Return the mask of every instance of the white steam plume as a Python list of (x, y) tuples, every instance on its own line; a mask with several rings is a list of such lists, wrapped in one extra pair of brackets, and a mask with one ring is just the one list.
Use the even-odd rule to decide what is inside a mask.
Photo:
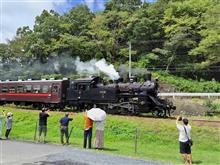
[(107, 75), (112, 79), (115, 80), (119, 79), (119, 76), (120, 78), (118, 71), (117, 73), (113, 65), (111, 64), (109, 65), (107, 64), (105, 59), (103, 59), (99, 60), (99, 61), (95, 63), (95, 66), (102, 72)]
[(100, 71), (102, 72), (108, 76), (113, 80), (116, 80), (120, 78), (118, 77), (120, 77), (118, 72), (117, 72), (112, 64), (108, 65), (105, 59), (102, 59), (98, 61), (94, 59), (93, 59), (89, 61), (84, 62), (80, 61), (80, 59), (78, 56), (75, 61), (76, 70), (78, 73), (87, 72), (93, 74), (98, 73)]

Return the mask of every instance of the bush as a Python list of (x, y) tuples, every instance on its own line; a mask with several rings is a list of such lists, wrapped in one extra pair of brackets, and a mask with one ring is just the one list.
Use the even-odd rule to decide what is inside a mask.
[(166, 72), (153, 72), (153, 77), (159, 77), (160, 81), (170, 84), (171, 84), (175, 86), (177, 91), (182, 92), (197, 92), (206, 93), (204, 92), (211, 93), (220, 92), (220, 83), (219, 83), (215, 81), (204, 81), (200, 82), (195, 80), (187, 80), (181, 77), (175, 76), (170, 74)]

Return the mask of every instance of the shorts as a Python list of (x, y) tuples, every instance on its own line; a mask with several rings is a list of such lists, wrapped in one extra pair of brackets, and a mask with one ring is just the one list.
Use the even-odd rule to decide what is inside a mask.
[(190, 145), (186, 142), (179, 142), (180, 146), (180, 153), (183, 154), (191, 154), (191, 146), (188, 146)]
[(47, 126), (43, 125), (44, 126), (39, 126), (39, 130), (37, 131), (39, 131), (39, 135), (40, 137), (43, 131), (45, 137), (47, 133)]

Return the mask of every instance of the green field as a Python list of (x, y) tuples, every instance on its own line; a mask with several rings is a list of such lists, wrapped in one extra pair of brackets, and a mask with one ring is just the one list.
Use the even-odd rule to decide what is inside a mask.
[[(175, 126), (175, 120), (167, 119), (158, 119), (142, 117), (118, 116), (108, 115), (107, 117), (105, 129), (105, 149), (97, 152), (107, 152), (112, 154), (123, 155), (140, 158), (154, 160), (158, 160), (164, 162), (177, 164), (181, 164), (182, 160), (179, 154), (178, 141), (178, 132)], [(194, 141), (194, 145), (192, 149), (194, 164), (220, 164), (220, 126), (202, 125), (194, 121), (191, 122), (192, 128), (192, 137)], [(10, 136), (12, 139), (29, 141), (33, 141), (36, 123), (38, 120), (38, 115), (39, 111), (27, 110), (16, 108), (12, 106), (8, 106), (4, 107), (0, 106), (0, 112), (4, 109), (8, 112), (9, 111), (13, 112), (14, 116), (13, 123), (13, 127)], [(84, 122), (83, 113), (74, 113), (72, 116), (74, 117), (74, 121), (70, 123), (70, 127), (74, 126), (74, 130), (70, 140), (71, 145), (75, 147), (82, 148), (83, 142), (83, 130)], [(59, 120), (64, 114), (61, 112), (50, 112), (52, 116), (48, 118), (48, 135), (46, 139), (48, 143), (60, 143)], [(137, 129), (137, 151), (135, 154), (135, 131)], [(215, 120), (219, 120), (219, 118), (214, 118)]]

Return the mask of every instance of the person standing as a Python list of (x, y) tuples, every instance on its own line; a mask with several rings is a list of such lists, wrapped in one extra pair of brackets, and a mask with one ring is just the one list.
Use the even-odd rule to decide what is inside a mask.
[[(176, 120), (176, 126), (179, 131), (179, 139), (180, 149), (180, 153), (182, 156), (185, 163), (192, 164), (192, 157), (191, 150), (191, 146), (188, 142), (189, 139), (191, 139), (191, 134), (190, 136), (191, 131), (191, 127), (188, 123), (188, 119), (184, 118), (183, 120), (182, 117), (178, 116)], [(182, 119), (183, 125), (178, 123), (180, 122), (178, 121), (181, 121)]]
[(85, 121), (84, 132), (84, 143), (83, 147), (86, 148), (87, 146), (87, 140), (88, 138), (89, 147), (87, 148), (91, 149), (92, 134), (93, 121), (88, 117), (87, 112), (87, 110), (84, 117)]
[(104, 146), (104, 128), (105, 120), (101, 121), (96, 121), (96, 136), (94, 141), (94, 145), (96, 149), (102, 149)]
[(38, 142), (42, 141), (41, 140), (41, 136), (42, 132), (44, 133), (43, 140), (44, 144), (45, 142), (45, 140), (47, 132), (47, 119), (50, 115), (49, 113), (49, 109), (44, 108), (43, 107), (42, 112), (39, 113), (39, 128), (38, 132), (39, 130), (38, 138)]
[(2, 130), (3, 124), (3, 120), (5, 116), (4, 110), (2, 110), (2, 112), (0, 114), (0, 139), (2, 139)]
[(64, 117), (60, 119), (60, 125), (61, 139), (61, 143), (64, 144), (64, 140), (63, 139), (65, 133), (66, 141), (67, 146), (69, 143), (69, 134), (68, 129), (69, 121), (71, 121), (74, 119), (72, 118), (67, 117), (69, 116), (69, 113), (65, 113), (65, 116)]
[(9, 134), (12, 128), (12, 124), (13, 114), (10, 112), (7, 113), (6, 125), (6, 129), (5, 138), (8, 139)]

